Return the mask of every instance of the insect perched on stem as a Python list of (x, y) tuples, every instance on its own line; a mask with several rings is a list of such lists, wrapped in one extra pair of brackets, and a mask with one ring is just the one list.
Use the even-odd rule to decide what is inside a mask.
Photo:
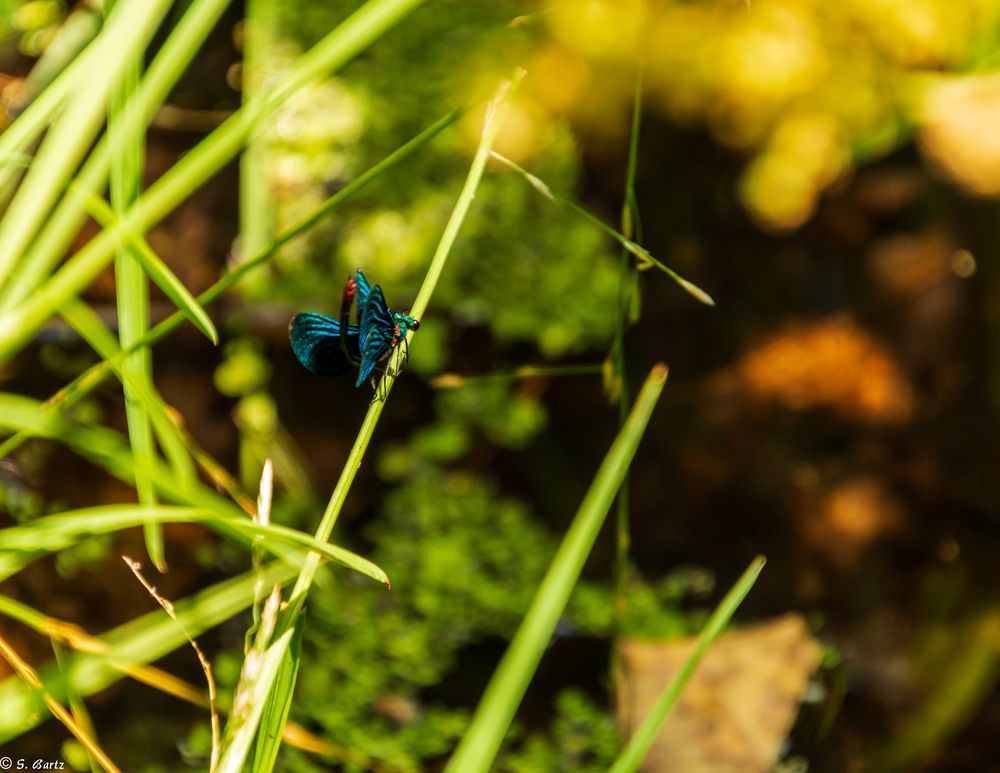
[[(339, 320), (317, 313), (305, 312), (295, 315), (289, 322), (289, 337), (294, 353), (301, 364), (312, 373), (325, 378), (335, 377), (355, 366), (360, 370), (354, 386), (360, 387), (367, 379), (377, 391), (375, 371), (383, 372), (392, 354), (396, 353), (393, 375), (398, 375), (408, 355), (407, 344), (407, 332), (419, 329), (419, 321), (389, 308), (379, 285), (371, 286), (359, 268), (345, 283)], [(356, 299), (358, 324), (350, 324), (350, 310)]]

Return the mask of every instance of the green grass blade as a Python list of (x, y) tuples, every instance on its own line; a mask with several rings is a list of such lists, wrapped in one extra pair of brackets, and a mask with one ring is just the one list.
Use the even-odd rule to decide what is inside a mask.
[(274, 768), (280, 748), (283, 731), (289, 714), (300, 661), (302, 635), (304, 628), (305, 616), (300, 615), (297, 619), (288, 649), (282, 660), (260, 721), (260, 730), (257, 735), (251, 768), (252, 773), (270, 773)]
[[(179, 489), (191, 488), (197, 481), (196, 462), (217, 487), (225, 491), (248, 513), (253, 513), (253, 506), (246, 494), (218, 462), (198, 446), (197, 442), (184, 430), (182, 422), (174, 420), (176, 412), (166, 404), (151, 381), (143, 382), (126, 373), (122, 365), (124, 359), (116, 341), (99, 317), (83, 301), (73, 300), (62, 306), (61, 315), (103, 359), (102, 364), (108, 364), (117, 377), (141, 398), (148, 409), (154, 431), (169, 461), (174, 474), (174, 485)], [(24, 432), (20, 432), (0, 447), (0, 457), (19, 444), (20, 439), (29, 436)]]
[[(270, 261), (283, 246), (305, 233), (338, 206), (349, 200), (370, 183), (406, 159), (456, 121), (461, 111), (451, 111), (425, 130), (350, 182), (320, 205), (310, 214), (277, 237), (259, 253), (225, 274), (196, 299), (204, 306), (220, 297), (239, 282), (246, 274)], [(152, 346), (180, 327), (186, 317), (178, 311), (157, 325), (139, 341), (124, 352), (94, 365), (44, 403), (46, 410), (69, 407), (99, 385), (107, 374), (118, 369), (126, 354), (143, 346)], [(0, 459), (4, 458), (32, 435), (27, 426), (0, 445)]]
[(256, 680), (253, 683), (252, 690), (245, 704), (246, 712), (239, 712), (235, 706), (229, 723), (218, 773), (239, 773), (244, 770), (244, 765), (251, 746), (254, 742), (257, 727), (266, 704), (271, 687), (275, 681), (283, 663), (295, 632), (294, 628), (282, 634), (264, 653)]
[(609, 773), (632, 773), (638, 769), (656, 738), (663, 723), (670, 714), (687, 682), (708, 649), (725, 629), (733, 615), (753, 586), (765, 564), (765, 558), (758, 555), (718, 606), (701, 632), (694, 648), (676, 675), (665, 689), (649, 714), (634, 734), (612, 767)]
[(570, 197), (553, 189), (543, 181), (504, 156), (497, 153), (492, 153), (495, 159), (519, 174), (541, 194), (552, 201), (558, 201), (601, 230), (638, 258), (640, 268), (654, 266), (666, 274), (697, 300), (709, 306), (715, 306), (715, 302), (709, 294), (693, 283), (685, 279), (653, 256), (644, 248), (605, 223), (578, 204)]
[[(11, 308), (28, 296), (54, 267), (69, 248), (85, 219), (85, 205), (87, 196), (99, 193), (107, 178), (110, 162), (110, 146), (106, 134), (89, 156), (74, 184), (60, 202), (23, 261), (20, 269), (5, 286), (0, 283), (0, 312)], [(188, 7), (157, 53), (140, 85), (138, 99), (140, 106), (137, 112), (127, 115), (123, 133), (143, 131), (188, 65), (229, 4), (231, 0), (195, 0)], [(49, 92), (47, 88), (40, 100)], [(141, 122), (133, 126), (134, 119)]]
[[(449, 255), (460, 228), (471, 205), (483, 174), (493, 140), (498, 129), (497, 113), (502, 102), (524, 74), (519, 71), (514, 82), (502, 84), (488, 109), (482, 136), (467, 177), (431, 261), (410, 313), (417, 318), (423, 315)], [(383, 378), (383, 399), (371, 403), (353, 446), (316, 531), (316, 538), (322, 541), (329, 539), (350, 488), (386, 402), (394, 380), (387, 372)], [(310, 556), (297, 580), (291, 596), (286, 622), (291, 621), (304, 602), (318, 565), (318, 556)], [(408, 335), (408, 342), (413, 334), (412, 329)]]
[[(79, 63), (81, 51), (89, 45), (101, 29), (101, 15), (90, 8), (78, 6), (61, 25), (52, 41), (32, 68), (24, 82), (22, 93), (29, 101), (44, 94), (49, 106), (59, 105), (67, 92), (65, 84), (56, 84), (55, 80)], [(0, 208), (5, 206), (20, 177), (20, 170), (0, 167)], [(43, 124), (32, 127), (25, 123), (24, 128), (35, 129), (9, 141), (5, 133), (0, 142), (6, 146), (11, 141), (11, 147), (17, 146), (18, 150), (28, 150), (28, 144), (36, 138), (52, 114), (43, 110)], [(19, 127), (18, 132), (24, 131)]]
[[(626, 334), (632, 297), (630, 291), (633, 286), (634, 270), (628, 251), (622, 248), (619, 261), (618, 301), (613, 344), (609, 357), (613, 372), (612, 381), (605, 379), (605, 389), (612, 401), (617, 397), (619, 413), (619, 428), (625, 425), (631, 405), (631, 399), (626, 364)], [(636, 52), (637, 60), (622, 212), (620, 220), (621, 233), (627, 238), (642, 240), (637, 234), (638, 210), (635, 186), (642, 113), (642, 97), (643, 53), (641, 48)], [(614, 582), (616, 631), (620, 629), (627, 612), (628, 560), (631, 543), (629, 504), (630, 485), (627, 474), (623, 479), (617, 498), (615, 575)], [(612, 655), (612, 671), (617, 671), (617, 661)], [(644, 12), (644, 4), (639, 4), (640, 13)]]
[[(250, 520), (226, 520), (227, 527), (250, 536), (268, 538), (261, 544), (273, 553), (274, 544), (269, 545), (267, 540), (319, 552), (325, 558), (359, 572), (388, 587), (390, 583), (388, 575), (374, 563), (350, 551), (327, 542), (318, 540), (313, 536), (288, 527), (273, 524), (262, 526)], [(206, 525), (212, 526), (217, 523), (217, 516), (214, 520), (206, 519)]]
[[(274, 203), (269, 179), (268, 156), (268, 140), (263, 132), (258, 131), (252, 135), (240, 160), (240, 193), (239, 239), (241, 256), (256, 255), (274, 236)], [(243, 69), (242, 96), (245, 103), (261, 95), (272, 80), (268, 67), (275, 41), (275, 34), (280, 27), (276, 12), (278, 6), (276, 0), (247, 0), (244, 22)]]
[[(72, 686), (66, 678), (65, 666), (68, 660), (68, 654), (64, 647), (55, 640), (51, 640), (55, 663), (63, 683), (66, 687), (67, 700), (74, 719), (88, 737), (98, 742), (96, 731), (92, 720), (83, 699)], [(88, 753), (89, 766), (92, 773), (99, 773), (101, 768), (96, 758)]]
[(25, 625), (39, 633), (51, 635), (53, 639), (58, 638), (51, 631), (52, 618), (45, 614), (22, 602), (6, 596), (0, 595), (0, 614)]
[(115, 504), (98, 506), (63, 512), (34, 519), (22, 525), (9, 527), (0, 531), (0, 554), (9, 555), (19, 553), (48, 553), (60, 551), (86, 538), (106, 534), (141, 525), (143, 519), (148, 518), (163, 522), (191, 523), (204, 521), (212, 512), (196, 508), (160, 505), (151, 507), (134, 504)]
[[(127, 114), (138, 106), (135, 99), (142, 67), (141, 52), (126, 63), (120, 85), (112, 92), (108, 112), (108, 136), (113, 150), (110, 171), (110, 192), (112, 207), (119, 214), (128, 210), (137, 200), (141, 192), (145, 150), (144, 132), (126, 132)], [(141, 349), (126, 357), (121, 369), (129, 378), (123, 380), (127, 425), (135, 462), (136, 490), (140, 504), (151, 507), (157, 503), (153, 474), (155, 450), (150, 419), (150, 406), (144, 395), (152, 381), (152, 359), (149, 349)], [(149, 288), (139, 260), (127, 240), (119, 244), (115, 257), (116, 299), (121, 347), (125, 348), (142, 337), (148, 328), (149, 308)], [(145, 541), (151, 561), (161, 573), (167, 569), (162, 530), (158, 523), (150, 522), (144, 526)], [(106, 6), (106, 12), (113, 16), (116, 8), (124, 8), (124, 0), (116, 0)], [(133, 387), (132, 380), (146, 389), (141, 390)]]
[(516, 711), (547, 646), (636, 451), (669, 374), (665, 365), (657, 365), (652, 370), (638, 396), (626, 423), (612, 444), (577, 512), (518, 630), (490, 681), (473, 717), (471, 724), (445, 768), (445, 773), (477, 773), (489, 770)]
[[(24, 396), (0, 393), (0, 430), (26, 432), (35, 437), (42, 437), (60, 442), (82, 457), (128, 485), (134, 485), (134, 461), (129, 447), (120, 433), (106, 428), (85, 426), (50, 411), (46, 411), (41, 403)], [(221, 516), (243, 516), (243, 511), (201, 483), (189, 490), (177, 488), (175, 478), (158, 464), (154, 470), (154, 479), (160, 496), (166, 500), (211, 510)]]
[[(61, 443), (82, 457), (128, 485), (134, 485), (134, 460), (130, 449), (121, 434), (110, 429), (84, 426), (43, 408), (41, 404), (26, 397), (0, 393), (0, 429), (51, 439)], [(173, 475), (159, 464), (154, 468), (154, 481), (159, 497), (167, 501), (212, 511), (219, 517), (210, 524), (214, 530), (243, 545), (248, 545), (250, 541), (245, 530), (229, 527), (231, 523), (245, 519), (245, 512), (198, 480), (190, 488), (179, 487)], [(299, 565), (299, 550), (288, 551), (283, 544), (268, 546), (275, 555), (280, 553), (283, 560)]]
[(52, 40), (46, 47), (25, 79), (23, 87), (29, 98), (33, 95), (39, 95), (76, 61), (99, 33), (103, 25), (100, 11), (85, 5), (77, 5), (60, 25)]
[[(0, 158), (13, 158), (21, 155), (41, 136), (52, 118), (79, 81), (81, 75), (88, 67), (88, 50), (72, 61), (24, 110), (11, 125), (0, 132)], [(3, 165), (0, 169), (0, 200), (5, 200), (20, 170)]]
[[(126, 234), (127, 245), (148, 276), (178, 308), (193, 325), (217, 346), (219, 339), (217, 330), (211, 318), (198, 301), (142, 237), (134, 233)], [(87, 202), (87, 212), (103, 228), (108, 229), (113, 227), (117, 221), (117, 216), (104, 200), (97, 196), (89, 196)], [(123, 340), (123, 348), (129, 348)]]
[(12, 271), (103, 126), (107, 105), (113, 87), (133, 63), (142, 57), (146, 45), (171, 4), (170, 0), (122, 0), (95, 41), (96, 47), (87, 60), (87, 68), (79, 75), (87, 86), (67, 95), (66, 107), (52, 123), (25, 178), (0, 223), (0, 285), (5, 284)]
[(245, 105), (162, 176), (111, 230), (102, 232), (72, 257), (46, 282), (19, 306), (0, 314), (0, 357), (7, 357), (26, 343), (63, 303), (84, 290), (108, 263), (119, 239), (128, 231), (145, 232), (157, 223), (234, 157), (255, 128), (296, 91), (337, 69), (365, 49), (424, 0), (370, 0), (299, 59), (296, 66), (275, 90)]
[[(198, 472), (192, 456), (200, 456), (199, 451), (166, 411), (173, 409), (165, 408), (162, 413), (158, 410), (151, 414), (154, 433), (172, 472), (176, 487), (180, 490), (188, 490), (196, 485)], [(229, 494), (235, 498), (234, 493), (226, 489)], [(203, 468), (208, 466), (202, 463)]]
[(945, 750), (963, 734), (973, 716), (988, 701), (998, 677), (997, 642), (1000, 638), (1000, 611), (993, 605), (982, 605), (986, 607), (967, 613), (967, 619), (949, 621), (951, 643), (948, 654), (934, 664), (935, 673), (932, 683), (926, 685), (920, 699), (909, 707), (897, 726), (881, 742), (878, 749), (867, 758), (865, 770), (881, 773), (904, 773), (928, 768), (933, 760), (947, 758)]
[(196, 471), (191, 457), (197, 450), (184, 436), (168, 414), (169, 408), (151, 381), (139, 381), (123, 367), (124, 358), (119, 356), (121, 351), (117, 341), (97, 314), (84, 301), (74, 300), (62, 306), (61, 315), (102, 358), (104, 362), (109, 363), (123, 385), (128, 381), (129, 388), (141, 396), (148, 408), (154, 431), (169, 459), (179, 487), (191, 486), (196, 477)]
[[(252, 605), (257, 575), (250, 572), (220, 583), (173, 604), (178, 619), (175, 623), (160, 608), (106, 633), (102, 638), (108, 651), (98, 654), (77, 654), (71, 659), (66, 671), (74, 689), (83, 697), (92, 696), (123, 678), (124, 668), (151, 663), (187, 643), (184, 630), (194, 638)], [(0, 745), (27, 732), (48, 718), (47, 712), (38, 712), (34, 692), (15, 675), (0, 681)], [(269, 585), (283, 585), (293, 578), (297, 569), (276, 561), (263, 569), (262, 578)], [(57, 698), (64, 698), (65, 690), (57, 669), (49, 665), (39, 670), (42, 680)], [(0, 612), (7, 613), (5, 605), (0, 605)]]
[(272, 553), (276, 545), (283, 545), (298, 549), (318, 551), (326, 559), (343, 565), (386, 585), (390, 584), (387, 575), (380, 567), (353, 552), (329, 543), (316, 540), (313, 536), (288, 527), (272, 524), (260, 525), (243, 516), (221, 516), (216, 512), (204, 508), (130, 505), (108, 505), (61, 513), (36, 519), (27, 524), (0, 530), (0, 581), (43, 555), (62, 550), (89, 537), (106, 534), (148, 523), (199, 523), (207, 527), (261, 538), (259, 544)]

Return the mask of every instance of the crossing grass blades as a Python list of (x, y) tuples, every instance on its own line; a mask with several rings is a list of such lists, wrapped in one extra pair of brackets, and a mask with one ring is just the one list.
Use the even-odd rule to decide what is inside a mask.
[[(419, 329), (419, 321), (389, 308), (379, 285), (371, 286), (361, 270), (357, 269), (354, 276), (349, 276), (345, 284), (339, 320), (314, 312), (303, 312), (295, 315), (289, 322), (289, 338), (296, 357), (305, 368), (316, 375), (326, 378), (336, 377), (355, 366), (359, 372), (354, 386), (359, 387), (367, 380), (375, 391), (375, 399), (384, 399), (384, 394), (380, 395), (375, 373), (385, 372), (392, 360), (392, 374), (397, 377), (408, 357), (407, 333)], [(357, 324), (350, 323), (350, 312), (356, 301)]]

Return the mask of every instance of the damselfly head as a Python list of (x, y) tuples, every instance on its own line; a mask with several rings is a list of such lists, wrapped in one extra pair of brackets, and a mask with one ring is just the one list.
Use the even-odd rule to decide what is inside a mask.
[(413, 318), (398, 312), (392, 312), (396, 323), (405, 331), (409, 331), (411, 330), (415, 331), (419, 329), (420, 325), (419, 321)]

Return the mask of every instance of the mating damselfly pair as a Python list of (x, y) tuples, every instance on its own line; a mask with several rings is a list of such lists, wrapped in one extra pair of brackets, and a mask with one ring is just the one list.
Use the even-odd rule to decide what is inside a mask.
[[(371, 286), (359, 268), (354, 275), (348, 277), (343, 293), (339, 320), (314, 312), (303, 312), (295, 315), (289, 322), (289, 338), (296, 357), (303, 366), (316, 375), (327, 378), (335, 377), (354, 367), (358, 368), (356, 387), (368, 380), (377, 393), (376, 372), (383, 372), (392, 358), (393, 374), (397, 376), (408, 355), (407, 332), (419, 329), (419, 321), (389, 308), (379, 285)], [(357, 324), (350, 323), (351, 306), (357, 304)]]

